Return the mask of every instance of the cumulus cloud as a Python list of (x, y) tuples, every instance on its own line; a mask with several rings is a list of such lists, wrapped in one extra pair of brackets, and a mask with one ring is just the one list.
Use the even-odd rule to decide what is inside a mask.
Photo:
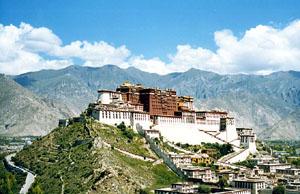
[(271, 26), (259, 25), (246, 31), (243, 36), (239, 39), (229, 30), (224, 30), (215, 32), (214, 36), (217, 49), (215, 52), (201, 47), (197, 48), (193, 48), (189, 45), (178, 45), (176, 54), (170, 56), (171, 61), (170, 66), (179, 70), (183, 71), (193, 67), (196, 68), (222, 73), (246, 73), (263, 74), (281, 70), (300, 70), (300, 21), (295, 21), (282, 29), (277, 29)]
[(212, 71), (216, 69), (220, 66), (216, 54), (211, 51), (210, 50), (199, 47), (200, 48), (193, 48), (189, 45), (178, 45), (177, 47), (177, 51), (175, 55), (170, 55), (169, 57), (171, 61), (169, 65), (170, 69), (172, 69), (172, 71), (185, 71), (191, 68), (198, 68)]
[(49, 60), (45, 59), (38, 54), (38, 52), (44, 52), (49, 50), (56, 44), (60, 44), (59, 38), (54, 35), (49, 29), (45, 28), (36, 29), (27, 24), (22, 23), (19, 28), (15, 26), (11, 25), (7, 26), (0, 25), (0, 72), (8, 74), (16, 74), (43, 69), (58, 69), (72, 64), (71, 60), (63, 59), (61, 60), (57, 59), (53, 60)]
[(185, 71), (191, 68), (195, 68), (220, 73), (243, 73), (264, 74), (282, 70), (300, 70), (300, 21), (296, 20), (285, 27), (281, 29), (265, 25), (259, 25), (253, 28), (246, 30), (243, 35), (239, 38), (229, 29), (222, 30), (214, 32), (214, 40), (217, 47), (216, 51), (201, 47), (193, 47), (188, 44), (176, 46), (176, 52), (168, 55), (169, 61), (165, 62), (159, 58), (155, 57), (148, 59), (142, 55), (138, 56), (133, 55), (124, 45), (117, 47), (106, 42), (102, 41), (90, 43), (92, 42), (78, 40), (67, 44), (63, 44), (62, 40), (48, 28), (42, 27), (33, 27), (29, 24), (22, 23), (18, 26), (10, 25), (6, 26), (0, 25), (0, 72), (8, 74), (18, 74), (30, 71), (36, 71), (42, 69), (59, 69), (74, 64), (73, 59), (80, 59), (84, 66), (98, 67), (107, 64), (113, 64), (123, 68), (132, 66), (148, 72), (163, 74), (178, 71)]
[(144, 56), (137, 56), (135, 57), (131, 57), (128, 62), (128, 66), (132, 66), (140, 69), (147, 72), (154, 73), (165, 74), (170, 73), (170, 70), (165, 63), (158, 58), (145, 59)]
[(86, 41), (77, 41), (73, 42), (68, 45), (62, 47), (58, 47), (51, 53), (55, 56), (73, 58), (71, 57), (79, 58), (85, 61), (84, 65), (87, 66), (91, 66), (95, 67), (100, 66), (107, 64), (112, 64), (119, 65), (123, 64), (130, 55), (130, 52), (124, 45), (116, 48), (103, 41), (98, 42), (90, 43)]
[(12, 25), (4, 26), (0, 24), (0, 72), (7, 74), (17, 74), (44, 69), (59, 69), (74, 64), (72, 60), (77, 58), (84, 61), (83, 65), (88, 66), (101, 66), (107, 64), (123, 65), (130, 55), (130, 51), (125, 46), (115, 47), (103, 41), (91, 43), (86, 41), (74, 41), (67, 45), (63, 45), (59, 37), (53, 33), (50, 29), (43, 27), (35, 28), (28, 24), (21, 23), (19, 27)]

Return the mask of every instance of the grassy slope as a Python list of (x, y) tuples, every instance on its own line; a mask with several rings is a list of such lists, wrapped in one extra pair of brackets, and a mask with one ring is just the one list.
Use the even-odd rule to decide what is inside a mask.
[(88, 131), (81, 122), (65, 128), (57, 128), (49, 134), (17, 154), (16, 159), (18, 163), (32, 170), (38, 174), (37, 180), (41, 185), (42, 189), (47, 193), (60, 193), (62, 184), (64, 183), (65, 193), (85, 193), (89, 191), (92, 193), (133, 193), (137, 192), (142, 188), (148, 190), (167, 185), (180, 179), (163, 164), (153, 166), (152, 163), (129, 158), (109, 148), (94, 146), (94, 138), (103, 139), (109, 143), (113, 143), (113, 137), (119, 140), (113, 146), (138, 154), (149, 156), (154, 155), (142, 146), (140, 137), (135, 137), (133, 142), (129, 143), (125, 136), (119, 133), (118, 129), (110, 126), (94, 123), (93, 131)]
[(96, 136), (100, 136), (104, 141), (112, 145), (117, 148), (139, 155), (143, 156), (156, 158), (156, 155), (152, 153), (150, 149), (145, 144), (145, 139), (140, 136), (141, 135), (135, 134), (134, 133), (133, 140), (129, 140), (122, 132), (122, 131), (115, 127), (108, 125), (102, 124), (97, 122), (93, 122), (92, 128), (95, 130), (93, 131)]

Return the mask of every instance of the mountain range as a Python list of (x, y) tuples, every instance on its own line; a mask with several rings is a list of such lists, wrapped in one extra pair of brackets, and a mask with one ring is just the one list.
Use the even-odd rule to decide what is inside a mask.
[(38, 96), (15, 82), (8, 77), (4, 75), (0, 75), (0, 115), (0, 134), (11, 135), (17, 135), (21, 136), (26, 135), (45, 135), (49, 133), (53, 128), (57, 126), (58, 120), (60, 118), (65, 118), (73, 114), (66, 106), (59, 103), (57, 103), (49, 99), (45, 99)]
[(132, 67), (125, 69), (112, 65), (101, 66), (97, 68), (78, 66), (70, 66), (66, 68), (58, 70), (44, 70), (36, 72), (31, 72), (11, 77), (14, 81), (41, 98), (50, 100), (64, 105), (73, 114), (77, 114), (87, 107), (88, 103), (96, 100), (97, 96), (97, 89), (114, 89), (119, 85), (125, 81), (129, 81), (133, 83), (140, 83), (148, 87), (171, 88), (176, 90), (179, 95), (190, 95), (194, 97), (197, 109), (220, 109), (229, 111), (236, 119), (236, 125), (239, 127), (249, 127), (254, 128), (259, 137), (266, 139), (275, 139), (279, 138), (292, 139), (300, 139), (300, 119), (298, 114), (300, 107), (300, 72), (295, 71), (277, 72), (267, 75), (247, 75), (243, 74), (231, 75), (221, 75), (216, 73), (204, 71), (196, 69), (191, 69), (185, 72), (162, 75), (145, 72)]

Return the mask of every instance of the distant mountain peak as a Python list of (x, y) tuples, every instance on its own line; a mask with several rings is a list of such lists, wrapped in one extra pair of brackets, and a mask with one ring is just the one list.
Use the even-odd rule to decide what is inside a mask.
[(119, 66), (111, 64), (107, 64), (102, 66), (99, 68), (106, 69), (116, 69), (118, 70), (123, 69), (119, 67)]
[[(271, 127), (280, 120), (287, 116), (291, 111), (300, 106), (300, 77), (298, 71), (279, 72), (268, 75), (245, 75), (241, 74), (233, 75), (224, 75), (192, 68), (185, 72), (178, 72), (162, 75), (145, 72), (134, 67), (123, 69), (114, 65), (107, 65), (100, 67), (73, 66), (62, 70), (45, 70), (26, 74), (13, 77), (15, 81), (38, 95), (60, 101), (68, 106), (71, 111), (78, 112), (86, 108), (89, 102), (93, 102), (97, 97), (97, 88), (114, 89), (127, 80), (133, 83), (140, 83), (147, 87), (171, 88), (176, 89), (179, 95), (190, 95), (194, 97), (196, 102), (200, 100), (199, 108), (207, 104), (206, 109), (216, 108), (225, 109), (236, 114), (237, 123), (246, 127), (254, 127), (258, 132)], [(290, 137), (294, 137), (290, 134), (284, 133)], [(300, 117), (296, 122), (300, 122)], [(65, 76), (69, 74), (72, 76)]]

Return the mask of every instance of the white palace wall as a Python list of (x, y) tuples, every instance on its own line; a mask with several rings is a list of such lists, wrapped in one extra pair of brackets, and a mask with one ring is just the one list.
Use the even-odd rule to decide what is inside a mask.
[(147, 130), (148, 129), (150, 128), (150, 117), (149, 115), (145, 113), (122, 111), (115, 111), (97, 110), (93, 110), (92, 115), (93, 117), (101, 122), (111, 125), (119, 124), (123, 121), (126, 126), (131, 126), (136, 132), (137, 126)]
[(154, 127), (154, 129), (159, 130), (162, 136), (168, 140), (168, 141), (173, 142), (186, 143), (194, 145), (199, 144), (202, 142), (206, 142), (223, 144), (224, 142), (218, 139), (217, 139), (210, 135), (202, 131), (199, 131), (196, 125), (194, 124), (179, 124), (175, 125), (165, 124), (159, 124)]
[(240, 145), (240, 141), (238, 135), (236, 131), (236, 128), (234, 124), (233, 125), (227, 124), (226, 129), (225, 131), (221, 131), (217, 136), (217, 137), (222, 139), (228, 142), (238, 146)]
[[(194, 123), (190, 120), (180, 117), (169, 117), (159, 116), (154, 119), (154, 125), (152, 129), (158, 130), (164, 138), (171, 142), (180, 143), (186, 143), (194, 145), (204, 142), (216, 143), (223, 144), (228, 142), (235, 145), (239, 147), (240, 144), (234, 123), (226, 125), (226, 130), (219, 132), (220, 128), (218, 125), (212, 125), (208, 127), (206, 125)], [(112, 125), (119, 124), (122, 122), (124, 122), (126, 126), (131, 126), (135, 131), (140, 130), (148, 130), (152, 124), (150, 117), (147, 113), (141, 112), (117, 111), (109, 110), (94, 110), (92, 113), (93, 117), (101, 122)], [(211, 130), (219, 128), (217, 130)]]
[[(226, 130), (219, 133), (220, 129), (220, 125), (211, 125), (195, 123), (188, 123), (184, 118), (176, 117), (171, 117), (157, 116), (155, 122), (155, 129), (159, 130), (162, 136), (168, 140), (172, 142), (176, 142), (194, 144), (199, 144), (202, 142), (207, 142), (225, 144), (223, 143), (227, 142), (231, 143), (237, 146), (241, 145), (240, 144), (234, 123), (227, 123)], [(216, 137), (212, 136), (216, 134)]]

